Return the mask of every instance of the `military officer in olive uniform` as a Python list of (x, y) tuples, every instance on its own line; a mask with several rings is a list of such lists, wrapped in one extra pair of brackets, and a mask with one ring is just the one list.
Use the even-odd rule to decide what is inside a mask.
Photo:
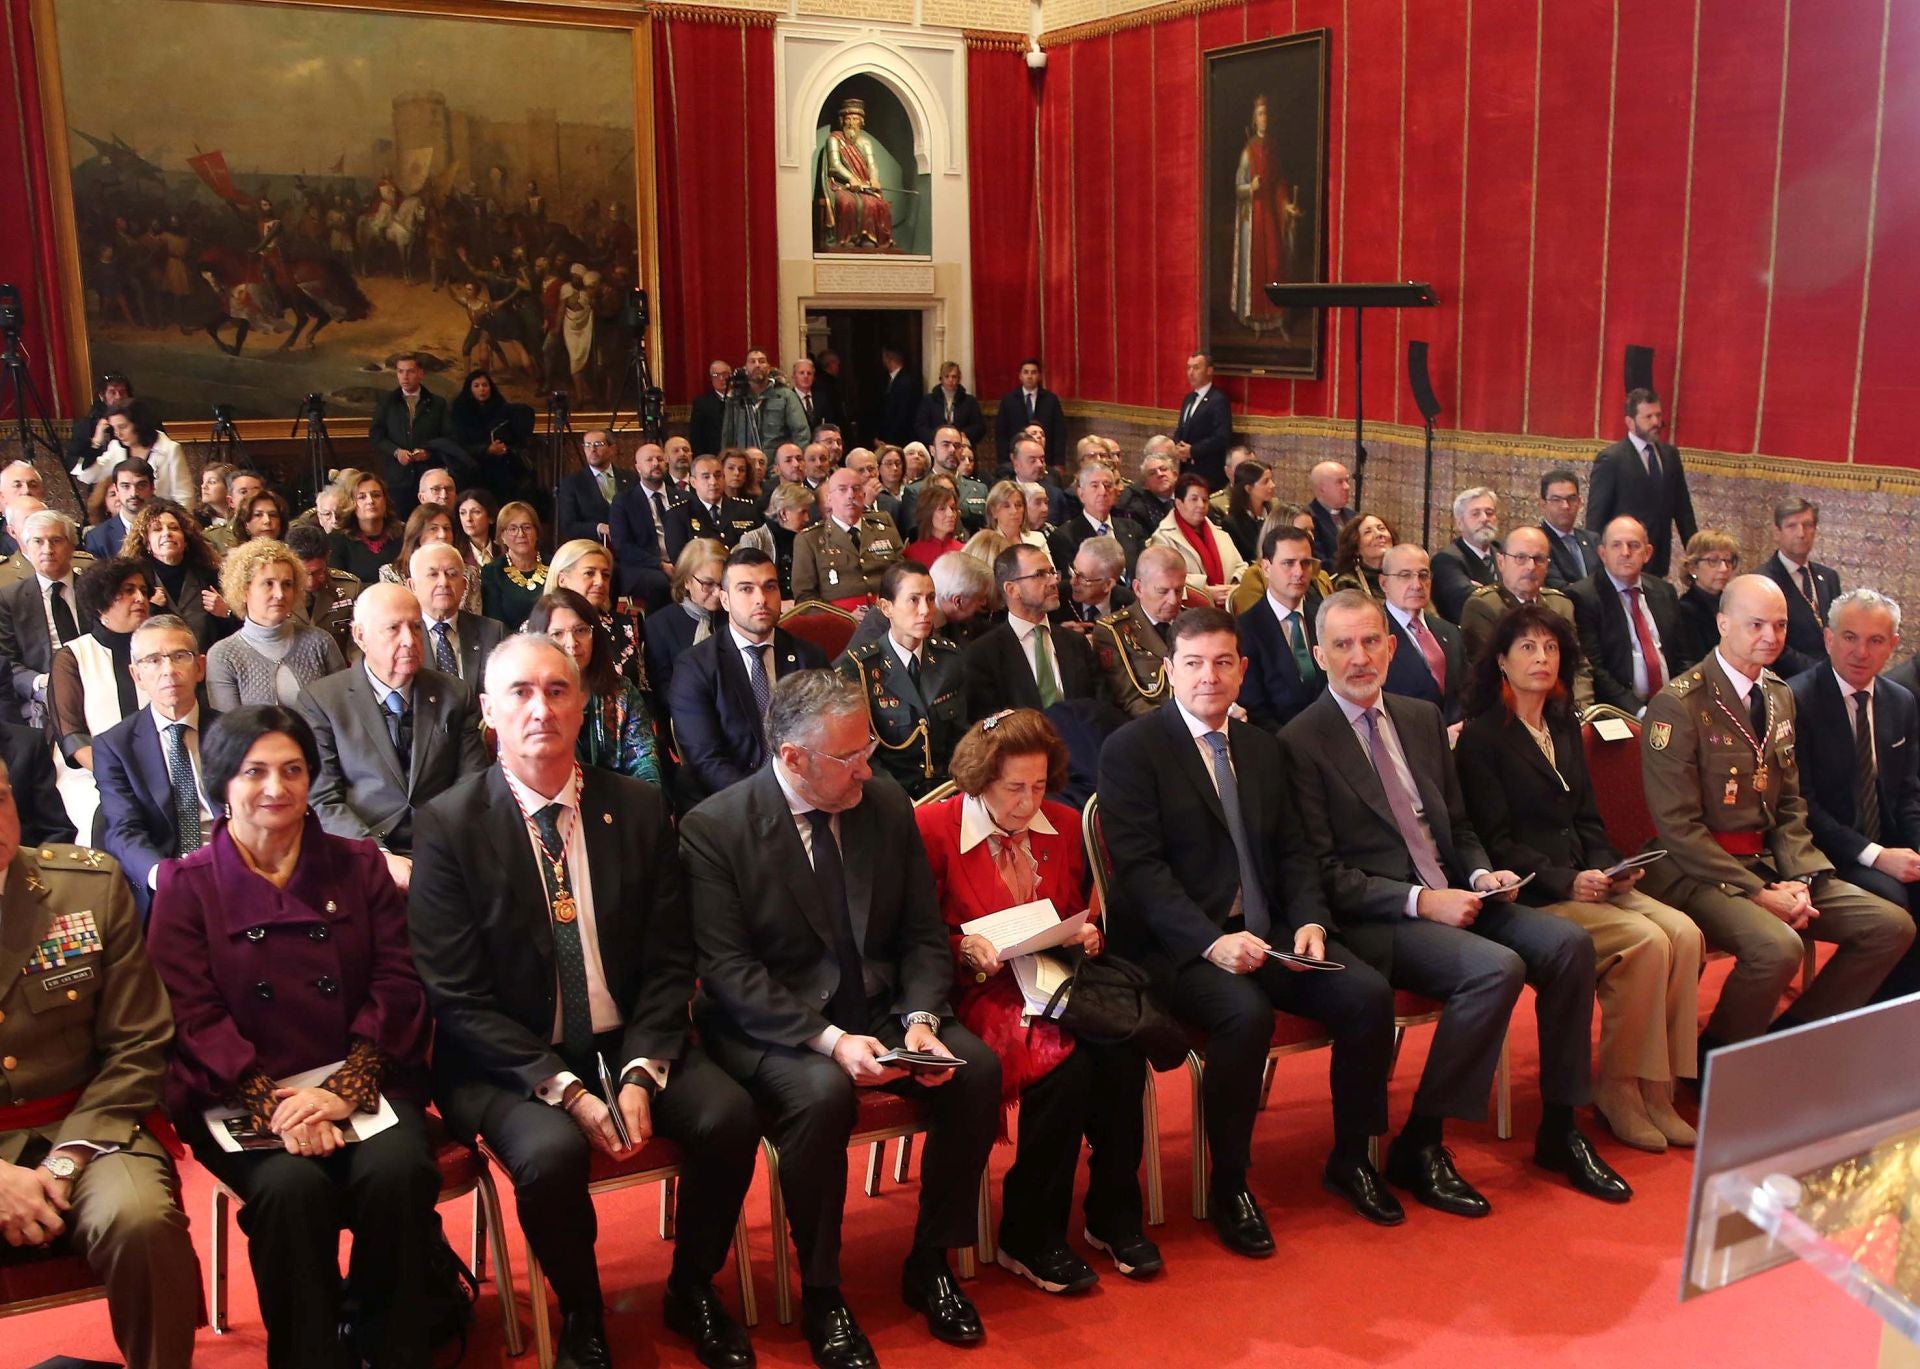
[(935, 632), (935, 589), (929, 572), (917, 563), (903, 560), (888, 569), (881, 579), (875, 612), (886, 616), (889, 630), (879, 637), (852, 644), (833, 664), (833, 668), (865, 689), (874, 734), (880, 742), (873, 762), (917, 799), (946, 780), (950, 754), (969, 725), (961, 648)]
[(0, 1163), (0, 1265), (58, 1238), (87, 1259), (106, 1287), (114, 1336), (130, 1369), (177, 1369), (190, 1363), (200, 1306), (199, 1271), (168, 1154), (144, 1123), (160, 1109), (167, 1049), (174, 1032), (168, 998), (146, 954), (131, 894), (117, 861), (101, 852), (65, 844), (23, 849), (11, 783), (0, 764)]
[[(0, 563), (0, 589), (32, 576), (34, 572), (32, 565), (28, 562), (23, 551), (17, 551)], [(93, 563), (95, 558), (89, 553), (76, 547), (72, 556), (73, 574), (76, 582)]]
[(297, 525), (287, 531), (286, 543), (306, 567), (309, 585), (304, 612), (307, 621), (333, 635), (345, 658), (352, 660), (357, 649), (351, 635), (353, 605), (365, 584), (351, 573), (329, 566), (328, 559), (331, 550), (327, 534), (317, 527)]
[(1147, 617), (1138, 603), (1098, 620), (1090, 638), (1100, 670), (1107, 680), (1110, 695), (1132, 719), (1154, 712), (1170, 695), (1165, 669), (1167, 647), (1158, 629)]
[[(1537, 527), (1524, 526), (1509, 532), (1504, 546), (1495, 549), (1496, 583), (1475, 588), (1463, 605), (1459, 622), (1469, 658), (1475, 658), (1494, 635), (1494, 625), (1506, 612), (1522, 603), (1537, 603), (1551, 610), (1577, 631), (1573, 601), (1567, 594), (1544, 583), (1552, 560), (1545, 533)], [(1573, 689), (1575, 710), (1582, 710), (1594, 703), (1594, 687), (1591, 663), (1583, 658), (1577, 667)]]
[(866, 511), (862, 476), (844, 466), (834, 471), (820, 488), (826, 515), (821, 521), (801, 531), (794, 539), (791, 585), (795, 601), (814, 599), (830, 601), (879, 594), (884, 574), (902, 558), (903, 543), (897, 527), (885, 513)]
[(1641, 892), (1687, 912), (1700, 926), (1708, 944), (1738, 960), (1701, 1039), (1701, 1052), (1761, 1035), (1773, 1021), (1781, 996), (1802, 963), (1802, 934), (1837, 944), (1835, 956), (1779, 1020), (1783, 1026), (1816, 1021), (1866, 1004), (1914, 938), (1914, 924), (1905, 911), (1840, 879), (1813, 842), (1795, 756), (1794, 699), (1787, 684), (1767, 669), (1786, 643), (1787, 604), (1779, 588), (1764, 576), (1746, 575), (1733, 580), (1721, 596), (1718, 650), (1658, 691), (1646, 709), (1642, 759), (1645, 793), (1656, 831), (1649, 849), (1665, 849), (1668, 857), (1649, 866)]

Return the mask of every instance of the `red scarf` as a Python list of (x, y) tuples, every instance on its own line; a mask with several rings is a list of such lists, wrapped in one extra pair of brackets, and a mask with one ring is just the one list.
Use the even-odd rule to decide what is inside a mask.
[(1192, 527), (1176, 509), (1173, 516), (1175, 524), (1186, 540), (1197, 552), (1203, 570), (1205, 583), (1209, 585), (1225, 584), (1226, 579), (1222, 561), (1214, 537), (1211, 523), (1205, 520), (1199, 528)]

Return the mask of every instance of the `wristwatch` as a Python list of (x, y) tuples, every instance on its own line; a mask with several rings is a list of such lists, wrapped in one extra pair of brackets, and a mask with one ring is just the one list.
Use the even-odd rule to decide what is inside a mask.
[(41, 1167), (57, 1178), (71, 1181), (79, 1171), (79, 1165), (72, 1157), (55, 1153), (50, 1155), (41, 1162)]
[(621, 1086), (637, 1086), (650, 1096), (657, 1094), (660, 1086), (653, 1073), (637, 1065), (623, 1072), (619, 1081)]
[(908, 1014), (906, 1018), (906, 1026), (911, 1027), (917, 1025), (924, 1025), (931, 1031), (937, 1033), (942, 1020), (936, 1015), (929, 1012), (921, 1011)]

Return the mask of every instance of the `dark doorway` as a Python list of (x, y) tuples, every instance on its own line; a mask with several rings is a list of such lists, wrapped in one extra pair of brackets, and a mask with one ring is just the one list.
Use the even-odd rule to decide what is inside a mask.
[(833, 393), (847, 447), (873, 444), (876, 418), (886, 375), (881, 355), (883, 348), (893, 347), (902, 353), (908, 375), (921, 377), (921, 389), (926, 387), (921, 341), (922, 315), (918, 309), (839, 309), (809, 312), (809, 324), (822, 319), (826, 325), (826, 345), (841, 361)]

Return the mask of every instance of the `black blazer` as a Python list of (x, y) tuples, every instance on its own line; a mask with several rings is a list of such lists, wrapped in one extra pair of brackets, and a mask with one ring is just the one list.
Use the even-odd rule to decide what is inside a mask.
[[(1323, 566), (1330, 569), (1334, 561), (1341, 524), (1334, 518), (1337, 511), (1329, 509), (1317, 499), (1310, 500), (1306, 508), (1313, 521), (1313, 553)], [(1349, 517), (1354, 516), (1349, 510)]]
[[(45, 700), (35, 698), (34, 678), (49, 673), (54, 652), (38, 575), (30, 571), (23, 579), (0, 589), (0, 661), (10, 673), (11, 698), (16, 710), (0, 721), (25, 720), (30, 726), (40, 725)], [(82, 613), (71, 591), (67, 596), (80, 633), (89, 633), (94, 621), (90, 615)]]
[[(151, 710), (143, 707), (94, 739), (94, 772), (99, 793), (98, 844), (119, 861), (144, 924), (149, 913), (152, 894), (147, 884), (153, 867), (174, 856), (178, 838), (171, 779), (163, 746)], [(201, 739), (220, 714), (202, 705), (197, 723)]]
[(1431, 557), (1433, 608), (1450, 623), (1458, 625), (1465, 602), (1477, 587), (1498, 582), (1491, 552), (1484, 560), (1467, 548), (1463, 539), (1456, 538)]
[(1543, 522), (1538, 525), (1546, 537), (1550, 550), (1550, 565), (1545, 582), (1547, 586), (1564, 590), (1568, 585), (1584, 578), (1601, 568), (1597, 534), (1577, 525), (1567, 536), (1579, 545), (1584, 559), (1584, 565), (1576, 565), (1572, 552), (1554, 529)]
[(1391, 612), (1382, 608), (1397, 643), (1383, 687), (1388, 693), (1423, 700), (1439, 708), (1449, 726), (1461, 719), (1460, 698), (1468, 668), (1465, 646), (1459, 629), (1430, 610), (1423, 615), (1423, 624), (1440, 644), (1446, 661), (1444, 694), (1436, 684), (1419, 648)]
[[(559, 484), (556, 521), (558, 542), (580, 539), (601, 541), (597, 525), (610, 522), (611, 502), (603, 496), (594, 472), (584, 467), (568, 474)], [(631, 469), (620, 470), (617, 466), (612, 469), (617, 495), (637, 484), (637, 477)]]
[(421, 461), (403, 466), (394, 456), (398, 449), (426, 449), (434, 441), (444, 439), (457, 453), (461, 451), (455, 439), (448, 402), (422, 386), (411, 421), (402, 392), (397, 386), (380, 397), (369, 430), (369, 444), (382, 456), (382, 474), (388, 486), (393, 515), (404, 519), (416, 505), (419, 478), (430, 465)]
[[(832, 918), (778, 780), (769, 766), (696, 807), (683, 821), (681, 833), (701, 990), (695, 1009), (703, 1046), (721, 1066), (737, 1077), (752, 1075), (769, 1045), (798, 1049), (830, 1025), (823, 1011), (840, 984)], [(868, 780), (858, 805), (838, 815), (851, 926), (862, 953), (869, 1002), (892, 1016), (922, 1011), (948, 1017), (953, 965), (931, 870), (907, 794), (889, 779)]]
[[(969, 717), (984, 718), (1003, 708), (1018, 707), (1038, 709), (1042, 706), (1035, 678), (1013, 629), (1004, 620), (983, 633), (964, 649)], [(1066, 627), (1047, 625), (1062, 700), (1104, 698), (1103, 682), (1095, 657), (1084, 636)]]
[[(1637, 714), (1647, 701), (1632, 690), (1632, 628), (1610, 576), (1603, 568), (1593, 576), (1569, 586), (1582, 652), (1593, 667), (1595, 700)], [(1658, 635), (1667, 681), (1690, 663), (1686, 660), (1688, 635), (1680, 620), (1677, 594), (1668, 582), (1643, 572), (1641, 577), (1642, 601)]]
[(1198, 471), (1208, 479), (1211, 488), (1218, 490), (1225, 485), (1225, 455), (1232, 438), (1231, 402), (1216, 382), (1210, 387), (1203, 399), (1195, 403), (1196, 393), (1192, 392), (1183, 400), (1172, 437), (1174, 442), (1191, 444), (1191, 458), (1182, 468)]
[[(4, 755), (8, 775), (20, 817), (23, 843), (36, 846), (52, 842), (73, 843), (78, 836), (58, 793), (46, 736), (42, 731), (15, 724), (0, 724), (0, 755)], [(100, 737), (95, 738), (96, 773), (98, 777)], [(146, 904), (141, 900), (143, 919)], [(144, 877), (140, 889), (144, 893)]]
[[(1855, 864), (1868, 841), (1856, 826), (1854, 735), (1839, 681), (1831, 667), (1823, 663), (1788, 682), (1795, 700), (1801, 791), (1807, 802), (1809, 823), (1816, 846), (1842, 873)], [(1920, 704), (1907, 688), (1884, 675), (1873, 686), (1872, 719), (1880, 814), (1879, 845), (1920, 848)]]
[[(461, 609), (454, 617), (454, 630), (458, 637), (458, 677), (476, 697), (483, 691), (485, 665), (494, 648), (498, 646), (506, 634), (505, 626), (497, 620)], [(427, 622), (422, 625), (427, 633), (424, 656), (427, 661), (433, 661), (433, 623)]]
[(1520, 901), (1537, 907), (1571, 898), (1573, 879), (1584, 870), (1607, 868), (1621, 859), (1605, 829), (1585, 762), (1579, 727), (1568, 717), (1547, 719), (1556, 757), (1551, 765), (1524, 725), (1498, 706), (1466, 723), (1453, 754), (1468, 812), (1491, 860), (1497, 867), (1538, 876), (1517, 894)]
[(691, 401), (689, 426), (687, 434), (694, 455), (717, 455), (722, 449), (725, 400), (724, 394), (714, 391), (710, 385)]
[(1832, 602), (1840, 594), (1841, 584), (1839, 574), (1830, 567), (1810, 561), (1806, 565), (1814, 584), (1814, 604), (1809, 603), (1803, 588), (1776, 551), (1756, 571), (1774, 580), (1786, 598), (1788, 613), (1786, 646), (1773, 669), (1784, 678), (1791, 678), (1829, 660), (1823, 633)]
[[(717, 617), (712, 635), (681, 653), (674, 663), (666, 692), (669, 714), (683, 764), (682, 773), (698, 797), (714, 794), (758, 771), (770, 758), (764, 743), (763, 726), (746, 669), (724, 616)], [(821, 649), (777, 628), (772, 637), (775, 680), (803, 669), (824, 669), (829, 665)]]
[(693, 644), (698, 623), (681, 605), (669, 603), (658, 610), (648, 613), (643, 621), (643, 653), (649, 684), (664, 710), (676, 659)]
[(1064, 413), (1058, 397), (1044, 386), (1036, 390), (1033, 417), (1028, 418), (1024, 391), (1017, 386), (999, 402), (995, 426), (995, 452), (1002, 466), (1009, 464), (1013, 442), (1030, 423), (1039, 425), (1045, 433), (1046, 458), (1050, 465), (1066, 467), (1069, 459)]
[(1599, 535), (1608, 522), (1616, 516), (1632, 515), (1645, 525), (1653, 552), (1644, 572), (1660, 579), (1668, 574), (1673, 533), (1677, 530), (1683, 544), (1697, 532), (1697, 523), (1679, 450), (1663, 443), (1657, 445), (1662, 477), (1657, 483), (1649, 478), (1641, 457), (1630, 438), (1623, 437), (1599, 452), (1591, 475), (1586, 508), (1586, 527)]
[[(610, 533), (618, 592), (642, 602), (649, 613), (666, 606), (670, 600), (671, 578), (660, 569), (659, 527), (653, 514), (652, 493), (636, 482), (618, 492), (609, 513)], [(669, 513), (688, 499), (668, 487), (660, 491)]]
[(1685, 665), (1690, 666), (1697, 663), (1715, 650), (1719, 639), (1717, 620), (1720, 596), (1708, 594), (1696, 584), (1688, 587), (1677, 599), (1682, 627), (1686, 637)]
[[(187, 623), (203, 653), (213, 644), (237, 631), (245, 613), (245, 604), (236, 607), (229, 616), (222, 618), (209, 613), (203, 605), (201, 595), (206, 589), (222, 590), (218, 576), (188, 565), (184, 570), (179, 601), (168, 605), (164, 611), (178, 615)], [(149, 558), (141, 557), (155, 585), (160, 584), (155, 563)], [(157, 614), (163, 610), (156, 608), (152, 611)]]
[(1901, 685), (1920, 700), (1920, 655), (1915, 655), (1886, 671), (1881, 678), (1893, 681)]
[[(1265, 595), (1238, 618), (1241, 653), (1248, 664), (1237, 699), (1252, 723), (1276, 734), (1324, 690), (1327, 676), (1316, 667), (1310, 680), (1303, 681), (1295, 657), (1270, 599)], [(1320, 597), (1310, 592), (1300, 608), (1309, 648), (1316, 642), (1314, 623)]]
[[(1219, 794), (1177, 705), (1172, 700), (1115, 732), (1102, 751), (1098, 787), (1103, 835), (1113, 863), (1109, 924), (1116, 952), (1146, 963), (1163, 977), (1199, 958), (1228, 929), (1229, 915), (1241, 887), (1240, 866)], [(1230, 720), (1226, 729), (1244, 823), (1263, 897), (1274, 926), (1268, 940), (1290, 948), (1292, 940), (1279, 932), (1315, 924), (1332, 931), (1315, 864), (1299, 840), (1278, 741), (1257, 726)]]
[(914, 439), (915, 426), (923, 391), (920, 376), (904, 367), (890, 378), (882, 378), (880, 385), (881, 392), (876, 432), (879, 439), (903, 446)]
[[(1068, 575), (1080, 545), (1094, 535), (1093, 525), (1083, 511), (1075, 514), (1056, 527), (1049, 538), (1049, 548), (1056, 566), (1064, 576)], [(1120, 544), (1125, 554), (1127, 574), (1132, 575), (1139, 553), (1146, 544), (1147, 535), (1134, 521), (1115, 510), (1107, 519), (1110, 533)]]
[[(939, 386), (920, 398), (914, 426), (915, 436), (931, 450), (937, 430), (945, 425), (945, 402)], [(985, 423), (979, 402), (962, 386), (955, 393), (953, 425), (977, 445), (984, 439)]]
[[(687, 543), (698, 538), (709, 538), (720, 541), (730, 552), (749, 531), (764, 524), (765, 519), (750, 501), (723, 497), (720, 502), (720, 516), (716, 521), (701, 502), (691, 498), (669, 507), (664, 531), (668, 559), (676, 561)], [(630, 497), (626, 502), (630, 510), (634, 500)]]
[(817, 376), (814, 389), (803, 395), (794, 387), (794, 398), (799, 404), (810, 433), (825, 425), (839, 425), (834, 395), (820, 387)]
[[(472, 1135), (496, 1089), (529, 1098), (540, 1083), (568, 1068), (552, 1043), (558, 991), (550, 914), (525, 819), (499, 765), (473, 775), (418, 810), (408, 916), (414, 962), (437, 1023), (433, 1059), (439, 1109), (456, 1133)], [(679, 860), (665, 804), (656, 786), (597, 767), (584, 768), (579, 816), (586, 844), (597, 946), (606, 983), (625, 1023), (615, 1071), (632, 1059), (677, 1060), (685, 1049), (693, 971)]]
[[(1293, 807), (1307, 848), (1319, 862), (1324, 893), (1342, 940), (1385, 975), (1391, 971), (1394, 924), (1404, 917), (1407, 895), (1419, 880), (1369, 753), (1330, 690), (1295, 718), (1281, 734)], [(1473, 871), (1494, 868), (1467, 814), (1439, 711), (1426, 702), (1383, 693), (1380, 703), (1393, 723), (1422, 802), (1422, 808), (1451, 885), (1464, 888)]]

